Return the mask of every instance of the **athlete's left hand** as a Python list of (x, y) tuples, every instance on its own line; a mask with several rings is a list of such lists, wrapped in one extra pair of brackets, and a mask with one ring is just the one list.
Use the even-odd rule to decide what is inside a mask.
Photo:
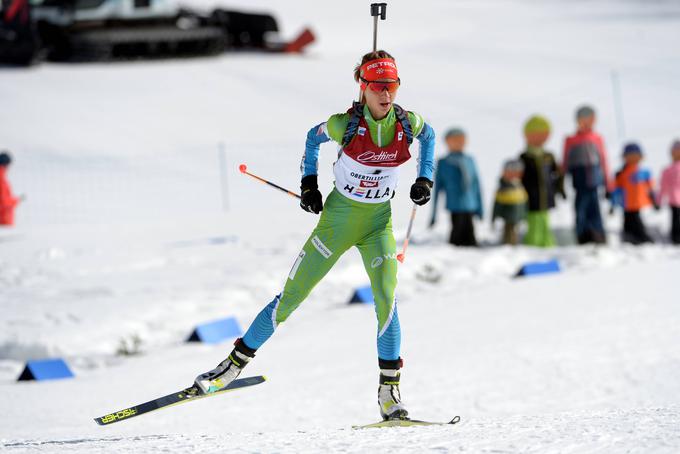
[(430, 200), (431, 196), (431, 189), (434, 183), (428, 179), (424, 177), (418, 177), (415, 183), (411, 186), (410, 195), (411, 200), (416, 204), (420, 206), (424, 205)]

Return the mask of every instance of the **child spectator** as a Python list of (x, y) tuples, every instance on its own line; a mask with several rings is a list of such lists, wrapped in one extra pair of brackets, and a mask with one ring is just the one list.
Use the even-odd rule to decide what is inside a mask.
[(658, 198), (658, 204), (661, 205), (666, 198), (671, 208), (671, 232), (670, 237), (673, 244), (680, 245), (680, 140), (676, 140), (671, 147), (671, 152), (673, 163), (664, 170), (661, 177), (660, 190)]
[(438, 196), (441, 191), (446, 191), (446, 209), (451, 212), (452, 228), (449, 241), (452, 245), (462, 246), (477, 246), (473, 222), (473, 216), (477, 216), (481, 219), (483, 215), (480, 184), (477, 169), (473, 158), (464, 152), (467, 137), (461, 128), (453, 128), (447, 132), (445, 139), (449, 152), (447, 156), (440, 158), (437, 164), (435, 174), (433, 211), (430, 226), (434, 225), (436, 221), (436, 211)]
[(518, 236), (517, 227), (519, 223), (526, 219), (527, 213), (527, 201), (528, 197), (521, 180), (523, 175), (524, 167), (522, 162), (518, 160), (510, 160), (505, 163), (496, 194), (492, 217), (492, 226), (496, 218), (500, 218), (504, 220), (503, 244), (507, 244), (514, 245), (518, 244)]
[(653, 241), (647, 232), (639, 211), (648, 206), (653, 205), (658, 209), (653, 191), (653, 181), (649, 170), (640, 168), (639, 163), (642, 159), (643, 155), (641, 147), (636, 143), (630, 143), (625, 145), (623, 153), (624, 166), (616, 175), (614, 188), (617, 193), (612, 195), (613, 203), (617, 203), (623, 207), (624, 211), (623, 241), (635, 244), (640, 244)]
[(549, 225), (549, 210), (555, 207), (555, 194), (559, 193), (566, 199), (563, 187), (563, 180), (552, 153), (546, 151), (543, 147), (550, 134), (550, 124), (544, 117), (536, 115), (531, 117), (525, 124), (524, 133), (528, 148), (519, 156), (524, 166), (522, 182), (528, 195), (528, 230), (524, 238), (524, 244), (542, 247), (550, 247), (555, 245), (555, 240)]
[(12, 192), (6, 175), (11, 161), (10, 155), (6, 152), (0, 152), (0, 225), (11, 226), (14, 224), (14, 209), (20, 201), (20, 199), (14, 196)]
[(606, 195), (610, 186), (608, 179), (609, 172), (606, 153), (602, 137), (592, 129), (595, 122), (595, 112), (590, 106), (583, 106), (576, 111), (577, 132), (565, 140), (562, 166), (563, 173), (570, 175), (576, 195), (575, 203), (576, 233), (579, 244), (591, 243), (606, 243), (606, 237), (600, 210), (600, 199), (599, 188), (604, 187)]

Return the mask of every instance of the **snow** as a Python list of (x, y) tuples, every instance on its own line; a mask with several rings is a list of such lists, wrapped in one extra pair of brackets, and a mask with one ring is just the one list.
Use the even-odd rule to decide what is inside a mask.
[[(244, 328), (279, 290), (316, 217), (297, 209), (295, 201), (237, 173), (237, 164), (295, 190), (305, 131), (334, 112), (344, 110), (356, 91), (350, 70), (370, 44), (372, 25), (365, 2), (310, 3), (295, 0), (275, 6), (284, 37), (311, 23), (320, 39), (306, 56), (227, 54), (220, 58), (89, 65), (45, 65), (28, 69), (1, 68), (0, 146), (12, 149), (16, 161), (9, 174), (15, 191), (28, 197), (17, 213), (18, 227), (0, 233), (0, 451), (7, 452), (320, 452), (411, 452), (415, 451), (672, 453), (680, 451), (680, 311), (678, 307), (680, 250), (665, 243), (636, 247), (619, 244), (620, 213), (606, 218), (611, 243), (603, 248), (573, 246), (571, 201), (563, 202), (551, 216), (562, 246), (549, 250), (493, 246), (499, 233), (485, 223), (476, 225), (484, 247), (474, 251), (446, 246), (447, 225), (445, 215), (433, 231), (426, 229), (431, 207), (419, 208), (414, 235), (399, 277), (399, 307), (403, 336), (403, 396), (413, 417), (441, 421), (460, 414), (462, 422), (455, 426), (355, 431), (350, 426), (377, 421), (375, 319), (372, 306), (346, 304), (354, 288), (368, 283), (356, 250), (349, 252), (259, 353), (245, 375), (266, 374), (270, 381), (251, 389), (190, 403), (108, 427), (98, 427), (91, 418), (177, 390), (225, 357), (231, 343), (214, 346), (183, 343), (197, 323), (234, 315)], [(680, 6), (673, 2), (538, 2), (516, 1), (389, 3), (388, 21), (380, 24), (379, 42), (396, 55), (404, 83), (398, 102), (424, 115), (438, 133), (457, 123), (467, 129), (489, 202), (503, 160), (521, 150), (521, 123), (534, 111), (546, 114), (555, 128), (548, 147), (560, 152), (562, 138), (573, 129), (573, 110), (584, 101), (595, 105), (614, 169), (623, 140), (638, 139), (647, 152), (645, 163), (657, 174), (668, 161), (668, 144), (678, 135)], [(77, 379), (35, 383), (15, 382), (26, 359), (64, 356)], [(396, 236), (402, 241), (412, 204), (406, 194), (416, 166), (408, 163), (393, 207)], [(525, 261), (559, 259), (563, 273), (529, 279), (511, 277)], [(612, 70), (620, 77), (625, 125), (617, 125), (611, 87)], [(321, 149), (321, 186), (330, 188), (334, 149)], [(668, 229), (668, 212), (643, 213), (660, 238)], [(226, 152), (228, 198), (225, 210), (220, 181), (220, 143)], [(137, 355), (115, 354), (135, 337), (142, 341)], [(257, 1), (250, 7), (266, 10), (269, 2)]]

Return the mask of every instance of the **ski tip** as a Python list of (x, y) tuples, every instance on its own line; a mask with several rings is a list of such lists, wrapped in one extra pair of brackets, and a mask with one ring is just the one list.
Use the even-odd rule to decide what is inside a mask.
[(455, 424), (459, 423), (461, 419), (460, 416), (454, 416), (454, 418), (447, 424)]
[(263, 381), (267, 381), (269, 380), (267, 376), (263, 375), (262, 376)]
[(241, 173), (245, 173), (247, 171), (247, 167), (246, 164), (240, 164), (239, 166), (239, 170)]
[(401, 263), (405, 262), (404, 261), (404, 254), (401, 253), (397, 255), (397, 260)]

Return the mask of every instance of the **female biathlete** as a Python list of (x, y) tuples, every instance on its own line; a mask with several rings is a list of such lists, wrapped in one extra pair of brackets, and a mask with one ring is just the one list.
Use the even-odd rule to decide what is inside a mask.
[[(392, 229), (390, 198), (394, 196), (398, 178), (398, 168), (410, 158), (409, 147), (414, 137), (420, 141), (418, 176), (410, 191), (410, 197), (418, 206), (429, 202), (432, 183), (434, 145), (435, 135), (433, 129), (417, 114), (405, 110), (393, 103), (400, 85), (397, 68), (393, 57), (384, 50), (365, 54), (354, 72), (354, 79), (361, 84), (361, 103), (356, 103), (345, 113), (332, 115), (327, 121), (312, 128), (307, 134), (306, 147), (302, 162), (301, 208), (316, 214), (322, 212), (320, 219), (293, 265), (282, 293), (278, 295), (258, 314), (243, 338), (238, 339), (231, 354), (214, 369), (197, 377), (194, 385), (203, 393), (211, 393), (223, 388), (238, 376), (260, 347), (290, 315), (331, 268), (343, 253), (353, 246), (358, 248), (370, 279), (378, 321), (377, 347), (380, 372), (378, 401), (383, 419), (406, 419), (408, 414), (400, 397), (400, 329), (395, 294), (397, 279), (396, 245)], [(339, 157), (334, 164), (335, 186), (324, 203), (317, 184), (319, 146), (331, 139), (340, 145)]]

